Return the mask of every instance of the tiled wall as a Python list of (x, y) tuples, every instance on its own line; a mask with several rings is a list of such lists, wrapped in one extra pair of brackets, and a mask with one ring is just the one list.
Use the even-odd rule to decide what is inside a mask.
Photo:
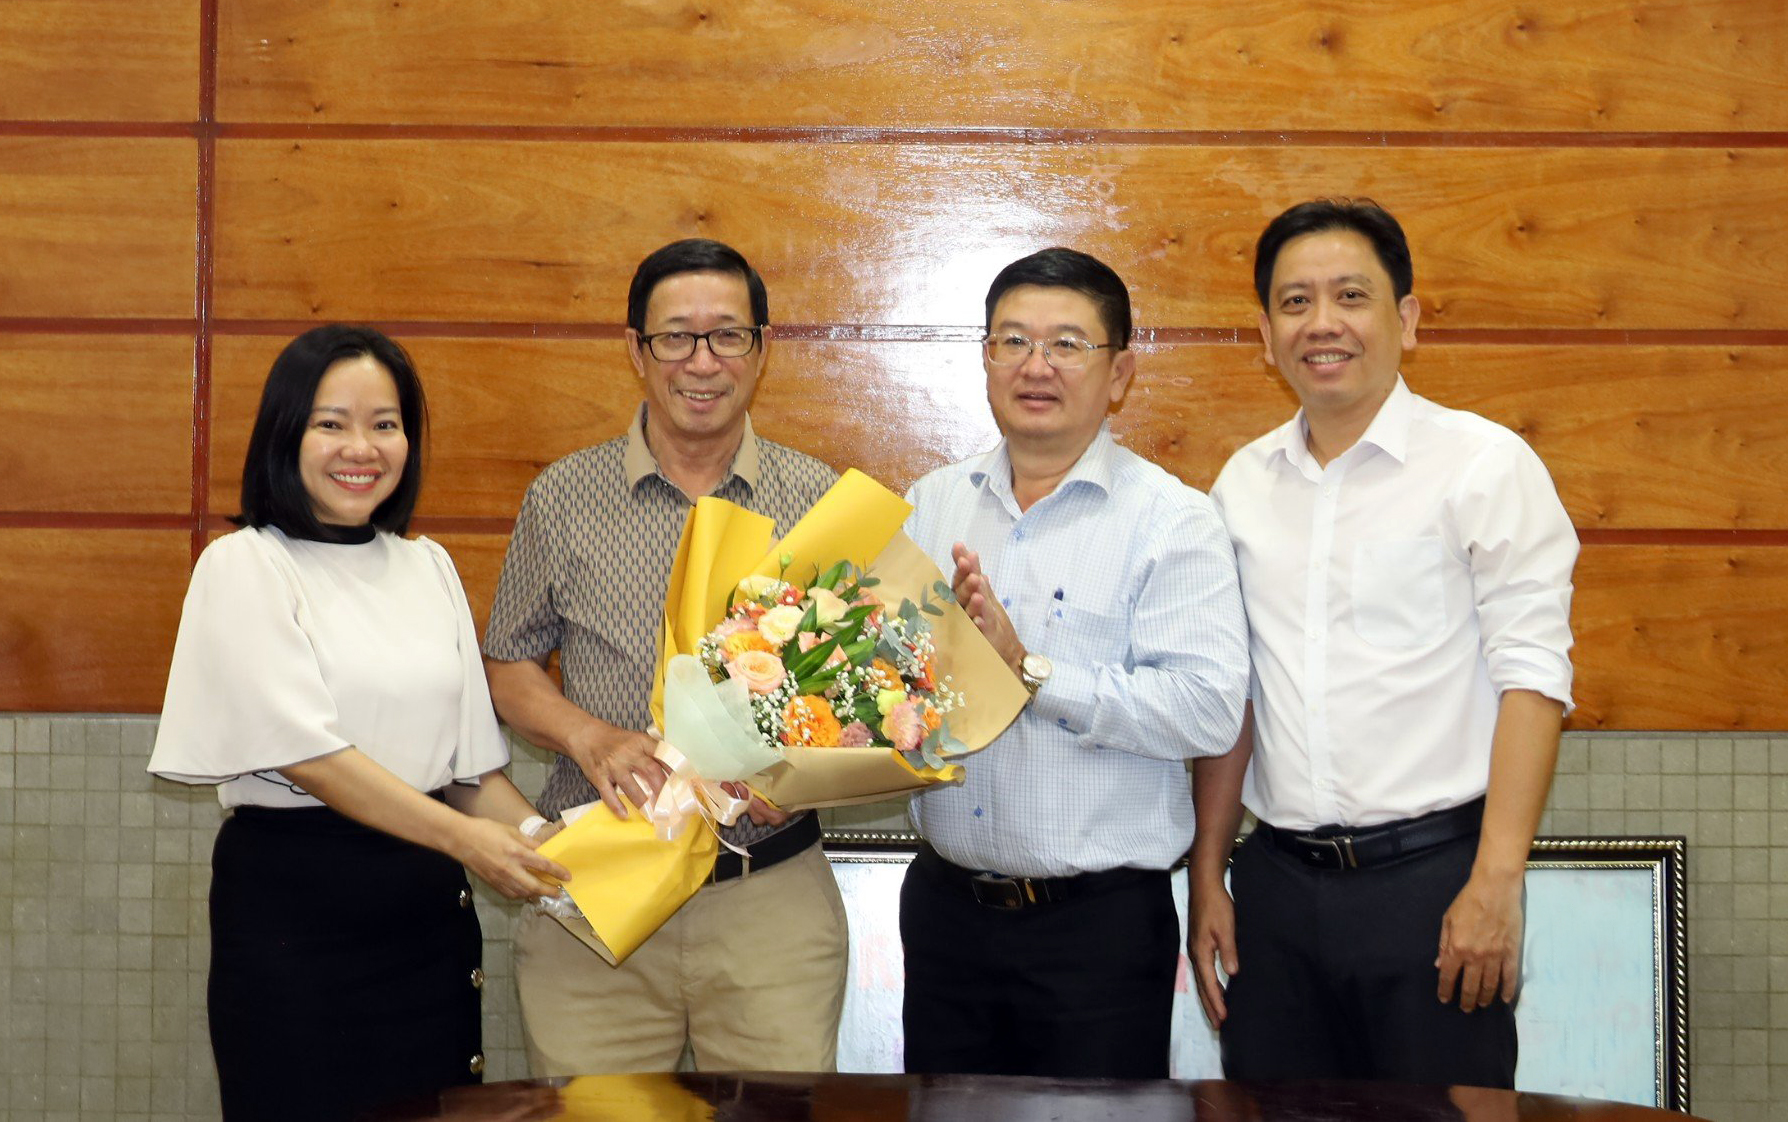
[[(151, 718), (0, 716), (0, 899), (11, 920), (0, 936), (0, 1115), (19, 1122), (68, 1119), (175, 1120), (216, 1118), (215, 1087), (204, 1020), (209, 854), (219, 815), (214, 793), (152, 779), (143, 772), (155, 726)], [(1680, 834), (1689, 837), (1692, 1087), (1695, 1113), (1725, 1122), (1776, 1118), (1771, 1103), (1788, 1103), (1788, 737), (1568, 735), (1543, 832), (1551, 834)], [(507, 941), (513, 910), (486, 892), (478, 904), (486, 935), (485, 1037), (490, 1080), (525, 1075)], [(514, 776), (525, 791), (537, 791), (545, 775), (545, 756), (527, 748), (518, 753)], [(899, 824), (884, 806), (848, 811), (851, 824)]]

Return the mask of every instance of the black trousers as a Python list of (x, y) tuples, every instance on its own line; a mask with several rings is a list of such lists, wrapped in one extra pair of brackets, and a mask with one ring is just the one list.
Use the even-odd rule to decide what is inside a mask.
[(1375, 867), (1344, 871), (1313, 869), (1255, 834), (1237, 851), (1231, 873), (1239, 967), (1227, 990), (1228, 1017), (1221, 1029), (1223, 1071), (1229, 1079), (1368, 1079), (1513, 1088), (1517, 1048), (1513, 1007), (1499, 999), (1468, 1014), (1437, 1000), (1437, 957), (1442, 916), (1468, 878), (1477, 848), (1476, 834)]
[(1179, 950), (1179, 930), (1167, 872), (1151, 873), (1106, 891), (1057, 903), (1010, 910), (987, 908), (915, 862), (902, 884), (900, 924), (907, 972), (904, 1007), (905, 1069), (913, 1073), (961, 1073), (1164, 1079), (1168, 1074), (1171, 1010)]
[(278, 809), (240, 808), (223, 823), (214, 850), (210, 907), (212, 932), (208, 1009), (224, 1119), (257, 1122), (348, 1120), (394, 1100), (432, 1093), (450, 1085), (479, 1082), (472, 1060), (481, 1050), (479, 975), (482, 938), (463, 869), (449, 857), (354, 822), (326, 808)]

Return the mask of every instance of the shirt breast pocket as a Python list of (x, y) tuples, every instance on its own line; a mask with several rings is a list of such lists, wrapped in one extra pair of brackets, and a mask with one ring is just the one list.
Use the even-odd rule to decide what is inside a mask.
[(1050, 641), (1045, 652), (1052, 658), (1058, 658), (1077, 663), (1100, 664), (1120, 664), (1126, 662), (1129, 654), (1129, 621), (1127, 615), (1083, 608), (1051, 605), (1048, 627)]
[(1437, 536), (1361, 543), (1355, 547), (1352, 577), (1352, 616), (1357, 634), (1371, 645), (1389, 648), (1405, 648), (1433, 642), (1445, 634), (1446, 616), (1443, 570), (1446, 558), (1443, 542)]

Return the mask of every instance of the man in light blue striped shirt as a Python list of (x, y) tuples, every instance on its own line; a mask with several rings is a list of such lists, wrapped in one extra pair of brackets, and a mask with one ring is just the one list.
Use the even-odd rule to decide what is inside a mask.
[(1247, 632), (1228, 535), (1209, 498), (1114, 442), (1105, 419), (1135, 372), (1128, 291), (1113, 270), (1086, 254), (1054, 247), (1007, 265), (987, 293), (984, 356), (989, 403), (1004, 439), (986, 454), (934, 471), (913, 486), (907, 532), (953, 579), (958, 600), (1033, 693), (1030, 704), (1000, 738), (968, 762), (966, 783), (915, 795), (911, 816), (926, 841), (903, 886), (901, 923), (907, 974), (904, 1017), (907, 1071), (1146, 1078), (1167, 1076), (1171, 1006), (1180, 942), (1167, 871), (1189, 848), (1195, 830), (1184, 760), (1228, 751), (1238, 735), (1248, 684)]

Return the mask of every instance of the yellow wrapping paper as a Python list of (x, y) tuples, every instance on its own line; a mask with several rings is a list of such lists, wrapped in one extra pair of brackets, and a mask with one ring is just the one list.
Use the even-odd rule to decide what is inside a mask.
[[(750, 575), (780, 576), (799, 585), (842, 559), (874, 574), (881, 582), (874, 593), (891, 607), (904, 598), (917, 602), (943, 574), (900, 530), (912, 507), (862, 472), (850, 469), (779, 542), (769, 544), (772, 522), (720, 499), (699, 499), (686, 524), (668, 588), (652, 708), (654, 719), (662, 725), (666, 667), (677, 654), (693, 655), (702, 637), (722, 619), (738, 581)], [(939, 783), (961, 781), (960, 764), (937, 769), (912, 767), (901, 754), (887, 748), (785, 748), (783, 760), (752, 781), (752, 786), (779, 808), (798, 809), (876, 801)], [(947, 676), (968, 701), (949, 715), (950, 731), (972, 751), (984, 747), (1009, 725), (1028, 698), (1022, 685), (958, 605), (947, 601), (942, 617), (931, 617), (940, 675)]]
[(583, 921), (560, 919), (562, 924), (612, 966), (626, 959), (697, 891), (713, 869), (719, 840), (702, 820), (690, 821), (674, 840), (661, 840), (654, 824), (637, 810), (623, 821), (604, 805), (598, 805), (541, 845), (540, 852), (570, 869), (573, 878), (565, 887), (583, 914)]
[(562, 1088), (563, 1113), (559, 1117), (565, 1122), (632, 1122), (649, 1119), (655, 1122), (708, 1122), (715, 1117), (715, 1110), (703, 1097), (678, 1083), (674, 1075), (667, 1073), (585, 1076), (574, 1078)]

